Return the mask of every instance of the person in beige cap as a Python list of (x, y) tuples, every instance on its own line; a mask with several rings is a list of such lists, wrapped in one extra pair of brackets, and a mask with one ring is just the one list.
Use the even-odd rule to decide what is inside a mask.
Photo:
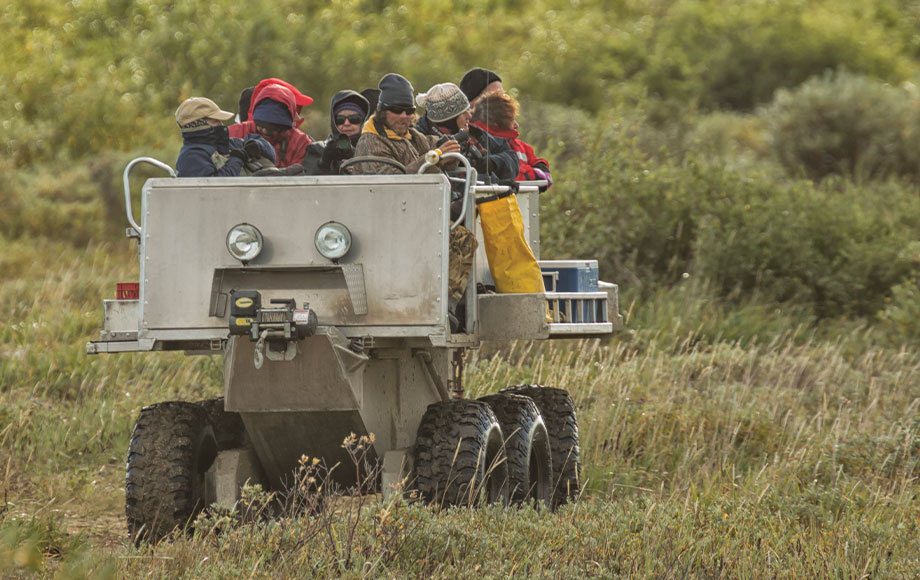
[(232, 118), (235, 114), (220, 109), (214, 101), (203, 97), (193, 97), (185, 100), (178, 108), (175, 115), (177, 124), (183, 137), (183, 144), (176, 162), (176, 169), (179, 177), (237, 176), (242, 172), (248, 163), (257, 158), (268, 158), (274, 164), (275, 156), (273, 147), (256, 134), (245, 139), (230, 139), (228, 131), (223, 122)]

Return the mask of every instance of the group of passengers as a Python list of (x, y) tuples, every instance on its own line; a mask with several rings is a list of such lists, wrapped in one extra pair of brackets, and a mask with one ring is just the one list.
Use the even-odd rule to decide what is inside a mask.
[[(176, 164), (179, 177), (254, 175), (330, 175), (345, 172), (358, 174), (417, 173), (424, 163), (427, 151), (464, 154), (481, 179), (499, 183), (539, 180), (552, 183), (547, 161), (536, 157), (531, 146), (518, 139), (518, 102), (503, 90), (501, 78), (492, 71), (475, 67), (466, 73), (458, 85), (449, 82), (437, 84), (418, 96), (407, 78), (393, 72), (382, 77), (376, 89), (338, 91), (330, 103), (331, 133), (324, 142), (316, 141), (300, 130), (302, 109), (314, 100), (280, 78), (268, 78), (241, 94), (238, 122), (227, 127), (223, 123), (235, 116), (205, 97), (192, 97), (182, 103), (175, 114), (184, 142)], [(525, 239), (518, 206), (513, 197), (479, 206), (488, 259), (498, 292), (543, 292), (540, 268)], [(475, 235), (461, 224), (450, 230), (448, 276), (448, 313), (452, 332), (463, 327), (463, 300), (477, 246)], [(429, 172), (456, 169), (456, 160), (442, 158)], [(452, 203), (452, 220), (459, 211), (459, 202)], [(423, 116), (416, 115), (416, 107), (425, 107)], [(489, 250), (501, 246), (501, 256)]]
[[(447, 82), (435, 85), (426, 92), (415, 96), (411, 83), (400, 74), (390, 73), (381, 78), (376, 89), (337, 91), (330, 103), (331, 134), (323, 141), (317, 141), (301, 130), (303, 108), (312, 104), (313, 99), (282, 79), (269, 78), (242, 92), (237, 122), (228, 127), (223, 124), (235, 116), (209, 99), (195, 96), (184, 101), (176, 111), (176, 119), (184, 141), (176, 164), (178, 175), (188, 177), (282, 174), (330, 175), (341, 173), (343, 163), (355, 157), (383, 157), (398, 163), (362, 162), (349, 165), (347, 173), (366, 174), (416, 172), (423, 165), (425, 152), (436, 148), (442, 153), (463, 152), (481, 177), (505, 182), (540, 180), (552, 184), (547, 160), (535, 157), (532, 147), (519, 139), (516, 118), (520, 110), (517, 101), (503, 90), (501, 78), (495, 72), (475, 67), (464, 75), (459, 85)], [(424, 115), (416, 115), (416, 107), (425, 107)]]

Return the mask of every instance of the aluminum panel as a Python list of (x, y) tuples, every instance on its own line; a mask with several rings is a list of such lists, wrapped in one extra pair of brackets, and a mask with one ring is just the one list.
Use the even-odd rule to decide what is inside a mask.
[[(445, 324), (448, 246), (447, 202), (450, 188), (442, 176), (345, 176), (331, 178), (250, 178), (155, 179), (146, 183), (142, 198), (141, 283), (141, 336), (158, 329), (226, 329), (226, 314), (209, 316), (222, 301), (211, 294), (215, 284), (228, 288), (264, 289), (263, 305), (273, 298), (294, 298), (300, 304), (308, 302), (323, 325), (428, 327)], [(313, 235), (323, 223), (333, 220), (345, 224), (352, 232), (353, 246), (342, 265), (362, 265), (366, 291), (366, 314), (362, 314), (363, 304), (354, 307), (343, 269), (320, 255), (314, 246)], [(263, 253), (245, 268), (229, 254), (225, 245), (226, 233), (236, 224), (245, 222), (257, 226), (266, 240)], [(232, 273), (235, 279), (216, 282), (215, 269)]]

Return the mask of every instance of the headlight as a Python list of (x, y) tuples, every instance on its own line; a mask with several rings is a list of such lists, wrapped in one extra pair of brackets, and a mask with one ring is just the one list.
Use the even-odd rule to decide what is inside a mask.
[(350, 232), (347, 227), (342, 224), (335, 222), (327, 222), (318, 229), (315, 236), (315, 245), (320, 254), (325, 257), (332, 260), (336, 260), (346, 255), (350, 249), (352, 240)]
[(244, 263), (246, 263), (256, 258), (262, 250), (263, 246), (263, 238), (261, 233), (255, 226), (246, 223), (242, 223), (233, 227), (228, 233), (226, 243), (228, 250), (232, 256)]

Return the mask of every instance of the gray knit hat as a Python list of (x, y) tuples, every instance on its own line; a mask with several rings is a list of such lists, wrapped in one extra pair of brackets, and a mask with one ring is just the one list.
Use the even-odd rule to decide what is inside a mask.
[(393, 107), (413, 108), (413, 100), (413, 88), (410, 82), (404, 77), (395, 73), (390, 73), (382, 77), (378, 85), (380, 92), (377, 107), (378, 111)]
[(427, 93), (416, 95), (416, 105), (426, 107), (426, 116), (433, 122), (438, 123), (450, 120), (470, 109), (470, 105), (467, 98), (457, 85), (450, 83), (435, 84)]

